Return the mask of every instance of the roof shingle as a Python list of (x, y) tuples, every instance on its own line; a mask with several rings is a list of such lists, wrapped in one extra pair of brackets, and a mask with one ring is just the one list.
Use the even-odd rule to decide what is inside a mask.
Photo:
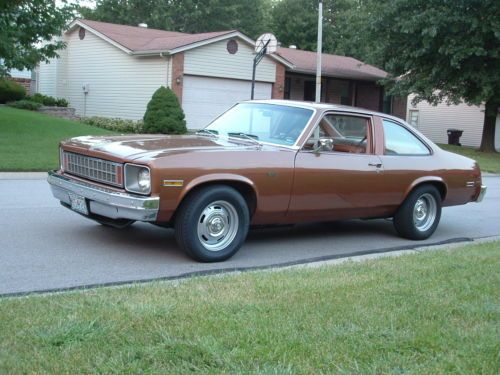
[(134, 52), (161, 51), (166, 51), (201, 41), (206, 40), (234, 32), (234, 30), (216, 32), (193, 34), (160, 30), (147, 28), (130, 26), (80, 19), (77, 20), (124, 47)]
[[(380, 69), (350, 57), (328, 54), (323, 53), (322, 56), (322, 74), (328, 76), (340, 78), (347, 78), (365, 80), (378, 80), (387, 77), (387, 73)], [(292, 63), (294, 67), (293, 71), (311, 74), (316, 74), (316, 52), (306, 51), (297, 49), (285, 48), (279, 48), (276, 53)]]

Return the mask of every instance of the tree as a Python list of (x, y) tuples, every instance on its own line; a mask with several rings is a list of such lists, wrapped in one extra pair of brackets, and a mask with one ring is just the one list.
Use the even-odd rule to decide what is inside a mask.
[(73, 16), (74, 7), (66, 4), (66, 0), (61, 1), (63, 5), (59, 7), (55, 6), (54, 1), (40, 0), (11, 0), (11, 1), (0, 1), (0, 76), (6, 76), (11, 69), (34, 69), (38, 63), (57, 56), (57, 50), (64, 48), (64, 42), (53, 40), (54, 36), (60, 35), (66, 24)]
[(80, 7), (80, 12), (84, 18), (99, 21), (110, 22), (135, 26), (142, 22), (147, 23), (148, 27), (160, 29), (190, 33), (196, 33), (237, 29), (255, 38), (267, 30), (268, 17), (270, 6), (270, 0), (97, 0), (95, 9)]
[[(316, 51), (317, 39), (318, 11), (318, 1), (310, 0), (282, 0), (274, 3), (272, 10), (271, 30), (275, 33), (282, 46), (296, 45), (299, 49)], [(348, 30), (354, 30), (347, 21), (349, 12), (353, 12), (358, 1), (354, 0), (323, 0), (323, 51), (331, 53), (342, 53), (349, 44), (345, 43), (346, 39), (344, 36)]]
[(148, 133), (179, 134), (183, 134), (187, 132), (185, 117), (184, 113), (174, 92), (169, 88), (162, 86), (153, 94), (152, 98), (148, 104), (144, 117), (144, 121), (143, 132)]
[(495, 152), (494, 142), (496, 117), (500, 106), (500, 2), (495, 0), (385, 0), (374, 3), (364, 31), (365, 41), (373, 46), (375, 58), (384, 62), (385, 69), (398, 79), (390, 81), (390, 92), (394, 94), (416, 94), (416, 101), (425, 100), (435, 104), (444, 100), (456, 104), (462, 100), (471, 105), (485, 104), (485, 116), (480, 151)]

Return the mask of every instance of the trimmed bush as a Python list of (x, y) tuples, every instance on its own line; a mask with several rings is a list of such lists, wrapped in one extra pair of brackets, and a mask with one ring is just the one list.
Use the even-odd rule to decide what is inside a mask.
[(126, 120), (117, 118), (111, 118), (99, 117), (95, 116), (93, 117), (86, 117), (79, 120), (83, 123), (94, 126), (118, 132), (125, 133), (142, 133), (143, 122), (141, 121)]
[(4, 78), (0, 78), (0, 103), (5, 103), (18, 100), (22, 100), (26, 95), (26, 91), (24, 87), (20, 85), (13, 81)]
[(12, 102), (8, 102), (7, 105), (14, 108), (21, 109), (36, 111), (42, 107), (42, 104), (33, 101), (27, 100), (20, 100), (18, 101)]
[(55, 98), (51, 96), (44, 95), (40, 93), (37, 93), (28, 98), (30, 99), (29, 100), (40, 103), (41, 104), (45, 106), (67, 107), (69, 103), (66, 100), (62, 98)]
[(177, 134), (183, 134), (187, 132), (185, 117), (184, 113), (174, 92), (169, 88), (162, 86), (153, 94), (152, 98), (148, 104), (144, 117), (144, 123), (143, 132), (148, 133)]

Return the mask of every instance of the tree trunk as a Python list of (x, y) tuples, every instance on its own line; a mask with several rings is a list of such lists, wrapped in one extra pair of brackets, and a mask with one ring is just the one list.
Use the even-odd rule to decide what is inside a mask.
[(485, 113), (483, 127), (483, 131), (480, 149), (480, 151), (485, 152), (496, 152), (495, 145), (495, 132), (497, 113), (498, 113), (499, 101), (495, 99), (491, 99), (485, 103)]

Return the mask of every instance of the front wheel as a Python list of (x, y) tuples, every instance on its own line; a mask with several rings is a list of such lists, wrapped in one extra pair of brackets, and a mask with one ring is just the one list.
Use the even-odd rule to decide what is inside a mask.
[(210, 186), (192, 193), (181, 205), (175, 220), (175, 237), (180, 247), (191, 257), (202, 262), (214, 262), (226, 260), (237, 252), (242, 245), (248, 232), (250, 216), (247, 204), (239, 192), (229, 186)]
[(433, 185), (423, 185), (413, 190), (397, 211), (394, 217), (394, 225), (397, 232), (403, 237), (414, 240), (423, 240), (429, 238), (435, 231), (439, 223), (441, 215), (441, 197), (439, 191)]

